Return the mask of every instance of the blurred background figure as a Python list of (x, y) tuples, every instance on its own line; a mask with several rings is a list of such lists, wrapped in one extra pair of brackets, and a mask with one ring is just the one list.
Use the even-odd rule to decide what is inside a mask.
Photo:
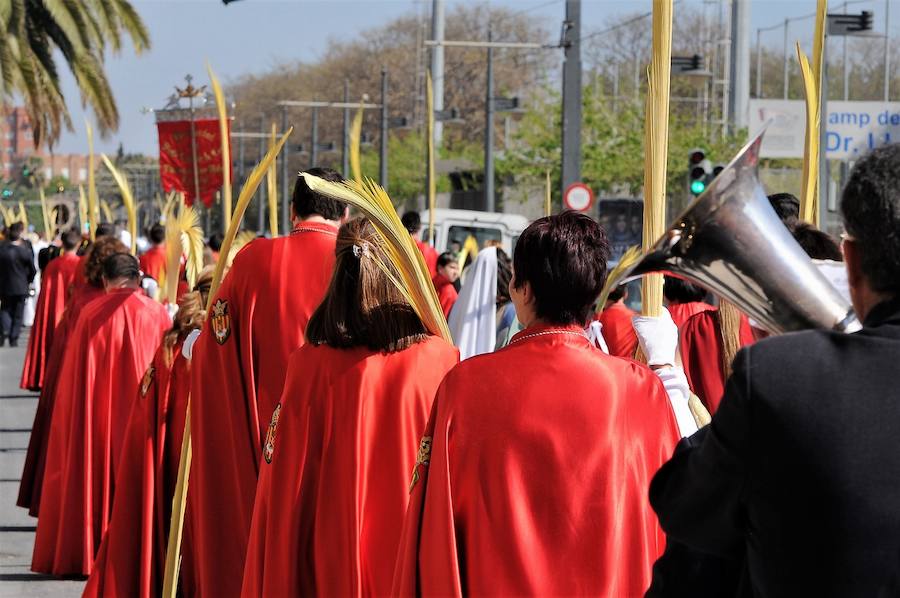
[(29, 294), (29, 287), (35, 277), (37, 270), (31, 245), (22, 238), (24, 227), (21, 222), (14, 222), (7, 228), (6, 239), (0, 243), (0, 347), (8, 340), (10, 346), (17, 346), (23, 323), (25, 303)]

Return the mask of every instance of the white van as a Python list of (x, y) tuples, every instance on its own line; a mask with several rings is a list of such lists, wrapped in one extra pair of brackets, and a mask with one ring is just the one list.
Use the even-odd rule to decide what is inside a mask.
[[(472, 236), (477, 240), (479, 248), (485, 247), (485, 241), (500, 241), (505, 252), (511, 257), (517, 239), (529, 224), (528, 219), (522, 215), (468, 210), (437, 208), (435, 212), (435, 241), (433, 245), (439, 253), (452, 250), (459, 251), (468, 237)], [(422, 239), (428, 241), (429, 210), (420, 213), (423, 228)], [(452, 244), (459, 244), (455, 249)]]

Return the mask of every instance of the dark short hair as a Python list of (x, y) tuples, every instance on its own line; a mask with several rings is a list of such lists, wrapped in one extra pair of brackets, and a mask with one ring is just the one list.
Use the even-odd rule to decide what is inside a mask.
[(623, 284), (616, 287), (610, 291), (606, 300), (616, 302), (626, 297), (628, 292), (627, 285)]
[(832, 236), (810, 224), (805, 222), (797, 221), (790, 226), (790, 230), (794, 238), (811, 259), (841, 261), (843, 261), (843, 256), (839, 244)]
[[(310, 189), (303, 176), (298, 176), (293, 190), (292, 203), (295, 214), (301, 218), (306, 218), (314, 215), (318, 215), (328, 220), (339, 220), (343, 215), (346, 207), (344, 203), (325, 196)], [(333, 169), (315, 167), (303, 172), (331, 182), (340, 182), (344, 181), (343, 177)]]
[(776, 193), (768, 196), (769, 202), (782, 222), (789, 223), (799, 218), (800, 202), (798, 198), (792, 194), (788, 193)]
[(13, 241), (20, 239), (24, 230), (24, 224), (21, 222), (13, 222), (7, 229), (7, 234), (8, 240)]
[(158, 223), (154, 223), (149, 229), (148, 234), (149, 239), (153, 245), (158, 245), (162, 243), (165, 239), (165, 227)]
[(140, 278), (140, 269), (138, 261), (135, 257), (128, 253), (122, 252), (118, 252), (110, 255), (105, 258), (102, 263), (103, 273), (104, 278), (108, 280), (114, 280), (119, 278), (136, 279)]
[(67, 251), (71, 251), (77, 248), (82, 243), (82, 235), (76, 230), (71, 228), (62, 232), (61, 239), (62, 247)]
[(663, 292), (665, 299), (671, 303), (677, 304), (682, 303), (701, 302), (706, 296), (706, 291), (701, 287), (682, 279), (670, 276), (665, 276), (664, 283)]
[(97, 225), (95, 232), (95, 239), (100, 237), (109, 236), (113, 236), (115, 232), (115, 226), (110, 223), (101, 223)]
[(314, 312), (307, 325), (306, 334), (309, 343), (324, 344), (336, 348), (366, 347), (373, 351), (390, 352), (400, 351), (426, 338), (427, 331), (414, 310), (380, 267), (378, 262), (390, 268), (392, 263), (383, 249), (372, 224), (365, 218), (359, 217), (347, 222), (339, 229), (335, 251), (336, 259), (330, 284), (323, 301)]
[(421, 229), (421, 215), (416, 211), (406, 211), (401, 218), (401, 222), (404, 227), (410, 234), (414, 234)]
[(451, 252), (444, 252), (439, 255), (436, 262), (437, 267), (446, 267), (448, 264), (458, 262), (458, 258), (457, 255)]
[(878, 292), (897, 293), (900, 289), (900, 144), (895, 143), (877, 148), (857, 162), (843, 191), (840, 207), (846, 231), (857, 240), (862, 259), (862, 269), (873, 289)]
[(513, 257), (516, 289), (529, 282), (536, 301), (536, 315), (549, 323), (567, 325), (573, 324), (584, 325), (606, 279), (610, 248), (606, 234), (598, 223), (586, 215), (568, 211), (559, 214), (540, 218), (527, 227), (518, 240)]
[(219, 251), (224, 240), (224, 234), (217, 232), (211, 234), (208, 240), (208, 245), (210, 249), (217, 252)]

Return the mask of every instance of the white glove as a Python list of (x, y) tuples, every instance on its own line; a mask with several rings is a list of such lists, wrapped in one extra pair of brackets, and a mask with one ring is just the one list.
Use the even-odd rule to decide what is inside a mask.
[(196, 341), (200, 335), (200, 329), (194, 329), (189, 333), (184, 342), (182, 346), (182, 354), (189, 362), (192, 358), (192, 352), (193, 346)]
[(678, 331), (667, 309), (663, 308), (660, 317), (634, 316), (631, 320), (642, 350), (647, 359), (647, 363), (652, 366), (675, 365), (676, 361), (675, 357), (678, 344)]
[(179, 306), (176, 304), (167, 303), (165, 306), (168, 313), (170, 319), (174, 321), (175, 316), (179, 310)]
[(690, 391), (683, 369), (676, 367), (666, 367), (655, 370), (656, 375), (660, 378), (665, 388), (682, 437), (688, 436), (697, 431), (698, 427), (689, 405)]
[(585, 333), (589, 341), (595, 346), (601, 349), (604, 353), (609, 354), (608, 346), (602, 334), (602, 322), (595, 320), (590, 323), (585, 331)]

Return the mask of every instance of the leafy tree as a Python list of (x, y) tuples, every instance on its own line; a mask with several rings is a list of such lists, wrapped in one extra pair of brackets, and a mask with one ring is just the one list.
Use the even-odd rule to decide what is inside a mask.
[(107, 49), (120, 51), (124, 33), (131, 38), (135, 52), (139, 53), (149, 48), (149, 35), (141, 19), (128, 0), (90, 0), (68, 1), (34, 0), (0, 0), (0, 98), (10, 100), (19, 95), (23, 98), (31, 120), (35, 145), (47, 144), (51, 146), (58, 140), (63, 126), (72, 130), (71, 118), (61, 88), (56, 53), (58, 51), (75, 78), (85, 104), (92, 108), (96, 117), (100, 134), (104, 136), (118, 127), (119, 114), (103, 65), (104, 54)]

